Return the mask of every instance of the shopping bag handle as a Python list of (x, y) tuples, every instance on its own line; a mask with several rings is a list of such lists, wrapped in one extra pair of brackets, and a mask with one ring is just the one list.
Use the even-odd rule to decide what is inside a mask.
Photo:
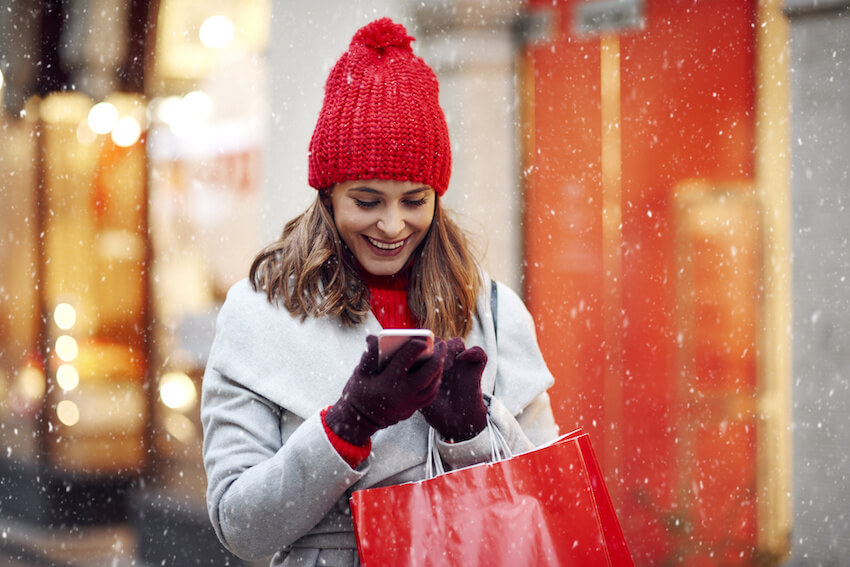
[[(493, 423), (488, 413), (486, 420), (486, 429), (488, 433), (490, 446), (490, 462), (497, 462), (511, 458), (513, 455), (509, 445), (501, 430)], [(445, 467), (436, 442), (437, 436), (437, 432), (433, 427), (429, 427), (428, 442), (428, 446), (426, 458), (426, 480), (445, 473)]]
[[(509, 446), (502, 432), (492, 423), (488, 412), (486, 428), (489, 434), (491, 453), (491, 462), (495, 462), (513, 457)], [(433, 427), (429, 427), (428, 446), (426, 465), (426, 478), (430, 479), (445, 472), (445, 468), (436, 443), (436, 432)], [(498, 290), (496, 281), (490, 279), (490, 303), (494, 334), (495, 339), (498, 345)]]

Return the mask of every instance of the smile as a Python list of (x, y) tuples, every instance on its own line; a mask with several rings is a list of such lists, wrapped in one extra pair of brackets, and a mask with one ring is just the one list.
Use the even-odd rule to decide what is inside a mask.
[(371, 244), (377, 248), (384, 250), (395, 250), (403, 246), (407, 239), (391, 243), (388, 243), (376, 240), (368, 236), (366, 237), (370, 244)]

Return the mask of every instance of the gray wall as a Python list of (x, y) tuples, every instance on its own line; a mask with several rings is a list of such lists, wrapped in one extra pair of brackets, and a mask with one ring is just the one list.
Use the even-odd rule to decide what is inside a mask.
[(850, 566), (850, 417), (850, 245), (850, 63), (850, 1), (789, 0), (785, 6), (791, 22), (792, 89), (793, 325), (793, 488), (794, 518), (789, 565)]

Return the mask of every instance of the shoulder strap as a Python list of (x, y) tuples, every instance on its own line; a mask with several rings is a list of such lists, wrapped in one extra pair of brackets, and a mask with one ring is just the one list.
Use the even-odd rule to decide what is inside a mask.
[(495, 280), (491, 280), (490, 300), (491, 306), (492, 317), (494, 325), (494, 334), (497, 342), (498, 340), (498, 329), (497, 322), (498, 310), (498, 306), (497, 302), (498, 298), (497, 285)]
[[(498, 313), (498, 298), (497, 285), (494, 279), (490, 281), (490, 295), (491, 313), (493, 322), (494, 336), (496, 340), (496, 347), (498, 347), (498, 327), (497, 323)], [(489, 395), (495, 395), (495, 382), (494, 380), (493, 390)], [(489, 400), (487, 402), (489, 406)]]

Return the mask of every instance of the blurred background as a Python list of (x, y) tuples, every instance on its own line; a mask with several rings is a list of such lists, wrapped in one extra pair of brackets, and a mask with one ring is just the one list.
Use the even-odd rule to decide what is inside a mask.
[(247, 565), (220, 547), (206, 518), (199, 415), (199, 387), (218, 309), (230, 284), (245, 276), (254, 254), (315, 197), (307, 182), (307, 148), (328, 72), (358, 28), (379, 17), (392, 16), (418, 38), (413, 47), (438, 73), (452, 140), (454, 169), (446, 201), (471, 233), (491, 274), (522, 293), (535, 319), (541, 347), (557, 382), (550, 393), (562, 433), (580, 426), (590, 433), (637, 566), (850, 565), (850, 286), (850, 209), (850, 0), (404, 0), (277, 2), (270, 0), (0, 0), (0, 541), (0, 563), (7, 565)]

